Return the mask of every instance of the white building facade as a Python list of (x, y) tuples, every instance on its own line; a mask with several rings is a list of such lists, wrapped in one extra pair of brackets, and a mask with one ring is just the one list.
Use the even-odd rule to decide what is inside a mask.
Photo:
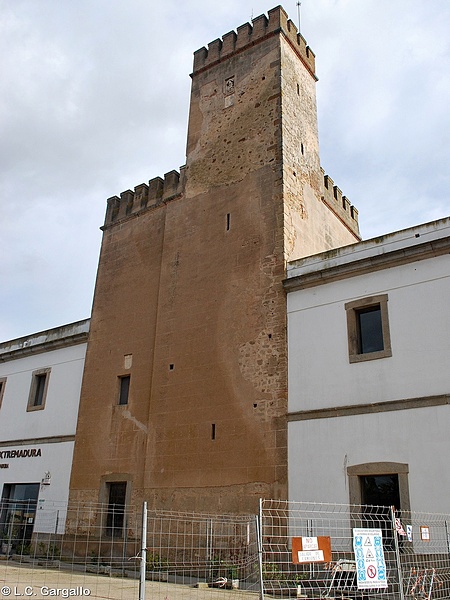
[(450, 454), (450, 219), (444, 219), (289, 263), (286, 285), (288, 308), (289, 404), (288, 424), (289, 500), (360, 504), (393, 505), (403, 511), (450, 512), (450, 469), (446, 461)]
[(29, 541), (33, 532), (60, 533), (64, 532), (65, 510), (68, 499), (69, 485), (82, 379), (89, 327), (89, 320), (85, 320), (0, 344), (0, 489), (2, 496), (2, 507), (0, 522), (2, 541), (9, 540), (9, 547), (16, 540)]

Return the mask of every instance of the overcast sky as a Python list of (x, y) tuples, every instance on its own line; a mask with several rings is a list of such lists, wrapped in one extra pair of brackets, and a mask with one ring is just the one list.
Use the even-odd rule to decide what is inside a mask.
[[(266, 0), (184, 0), (0, 0), (0, 340), (6, 340), (89, 317), (107, 198), (185, 164), (185, 146), (193, 51), (277, 5)], [(316, 55), (320, 149), (322, 166), (359, 210), (361, 234), (365, 239), (450, 215), (450, 0), (303, 0), (301, 4), (301, 31)], [(290, 0), (282, 5), (298, 26), (297, 0)]]

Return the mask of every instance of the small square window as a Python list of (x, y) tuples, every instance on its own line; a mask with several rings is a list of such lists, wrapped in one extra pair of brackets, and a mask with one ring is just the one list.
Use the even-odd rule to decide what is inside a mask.
[(349, 349), (349, 359), (351, 363), (388, 357), (392, 356), (392, 352), (390, 338), (387, 306), (388, 296), (385, 294), (358, 300), (345, 304), (347, 316), (348, 345)]
[(51, 368), (36, 370), (32, 374), (32, 380), (28, 402), (27, 411), (41, 410), (44, 409), (47, 393)]
[(130, 375), (126, 375), (128, 376), (123, 376), (119, 377), (119, 394), (118, 405), (127, 405), (128, 403), (130, 383)]

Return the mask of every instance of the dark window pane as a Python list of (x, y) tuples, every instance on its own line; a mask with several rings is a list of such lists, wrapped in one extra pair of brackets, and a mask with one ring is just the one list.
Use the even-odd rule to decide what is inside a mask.
[(380, 306), (378, 305), (364, 310), (358, 311), (358, 327), (359, 333), (360, 353), (362, 354), (384, 350), (383, 333), (382, 329), (381, 310)]
[(46, 380), (46, 374), (35, 375), (36, 379), (36, 389), (34, 401), (34, 406), (42, 406), (44, 397), (44, 393)]
[(126, 492), (126, 482), (118, 482), (116, 483), (109, 483), (109, 494), (108, 509), (106, 521), (106, 535), (113, 537), (121, 537), (123, 532)]
[(119, 401), (119, 405), (124, 405), (128, 404), (129, 389), (130, 383), (130, 376), (120, 377), (120, 386)]
[(23, 484), (9, 484), (8, 486), (5, 484), (3, 492), (3, 498), (6, 498), (10, 500), (37, 500), (39, 492), (40, 485), (37, 483), (27, 483)]
[(388, 550), (394, 550), (395, 546), (391, 514), (391, 507), (395, 507), (397, 513), (400, 517), (400, 496), (398, 474), (392, 474), (388, 475), (360, 476), (362, 505), (367, 505), (363, 511), (367, 527), (380, 528), (382, 531), (384, 547)]
[(24, 549), (28, 546), (32, 538), (36, 508), (40, 485), (39, 483), (26, 483), (24, 484), (5, 484), (3, 487), (2, 499), (0, 513), (0, 533), (2, 536), (2, 541), (9, 546), (8, 553), (22, 553)]
[(398, 474), (393, 474), (389, 475), (363, 476), (362, 475), (361, 480), (362, 503), (367, 505), (384, 506), (395, 506), (398, 510), (400, 507), (400, 499), (398, 478)]

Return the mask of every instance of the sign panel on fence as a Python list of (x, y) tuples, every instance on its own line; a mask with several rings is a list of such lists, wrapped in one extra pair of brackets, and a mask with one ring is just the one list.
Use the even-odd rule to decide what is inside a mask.
[(358, 589), (387, 588), (386, 566), (383, 549), (381, 529), (355, 529), (353, 531), (353, 544), (355, 555), (357, 574), (357, 583)]
[(292, 537), (292, 562), (295, 564), (303, 564), (319, 562), (331, 562), (331, 540), (329, 536), (305, 537)]

